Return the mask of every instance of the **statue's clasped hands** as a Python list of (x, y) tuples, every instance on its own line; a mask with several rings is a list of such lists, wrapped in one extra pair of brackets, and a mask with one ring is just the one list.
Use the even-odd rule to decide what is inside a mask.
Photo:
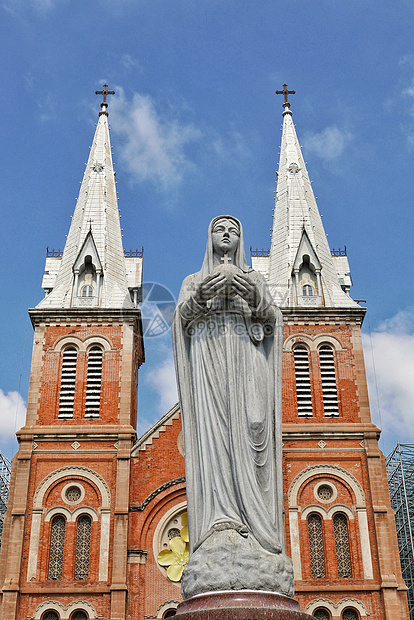
[[(228, 278), (219, 272), (210, 274), (200, 283), (195, 295), (195, 299), (199, 304), (204, 304), (210, 299), (224, 292), (229, 286)], [(260, 298), (260, 294), (257, 287), (246, 274), (238, 273), (233, 276), (230, 285), (230, 296), (236, 294), (246, 301), (250, 307), (255, 308), (259, 304)]]

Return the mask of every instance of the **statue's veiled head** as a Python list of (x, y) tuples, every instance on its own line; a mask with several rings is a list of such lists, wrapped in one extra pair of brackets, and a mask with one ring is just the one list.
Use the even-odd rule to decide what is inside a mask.
[(204, 279), (208, 274), (212, 272), (217, 262), (217, 257), (222, 258), (230, 255), (232, 263), (246, 273), (249, 269), (246, 260), (244, 250), (243, 234), (242, 223), (236, 218), (228, 214), (215, 217), (210, 223), (208, 230), (208, 235), (206, 252), (201, 270), (201, 275)]

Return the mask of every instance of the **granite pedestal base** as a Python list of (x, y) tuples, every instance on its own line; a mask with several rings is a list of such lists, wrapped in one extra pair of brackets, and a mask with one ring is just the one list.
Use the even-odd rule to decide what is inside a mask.
[(242, 590), (244, 591), (224, 591), (201, 594), (186, 600), (178, 606), (176, 616), (177, 620), (313, 620), (313, 617), (300, 611), (298, 603), (292, 598), (271, 592)]

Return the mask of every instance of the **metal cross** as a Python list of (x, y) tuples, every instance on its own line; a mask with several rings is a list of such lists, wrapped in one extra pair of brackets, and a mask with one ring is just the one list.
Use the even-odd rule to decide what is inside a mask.
[(229, 257), (228, 253), (225, 253), (221, 259), (221, 260), (223, 263), (224, 264), (228, 264), (232, 263), (232, 261), (231, 257)]
[(108, 85), (106, 84), (103, 85), (103, 90), (101, 91), (95, 91), (95, 94), (102, 94), (103, 96), (103, 102), (101, 102), (105, 105), (107, 105), (106, 96), (110, 94), (110, 95), (114, 95), (115, 93), (115, 91), (108, 91)]
[(278, 94), (283, 94), (284, 96), (284, 100), (283, 107), (287, 107), (288, 108), (290, 107), (290, 103), (288, 101), (288, 95), (291, 94), (295, 94), (295, 91), (293, 90), (289, 91), (287, 88), (287, 84), (284, 84), (283, 86), (283, 90), (279, 91), (280, 90), (275, 91), (277, 95)]
[(101, 104), (101, 111), (99, 112), (99, 116), (104, 115), (108, 116), (108, 113), (106, 109), (108, 105), (106, 98), (107, 95), (114, 95), (116, 91), (108, 91), (108, 86), (109, 85), (105, 84), (103, 86), (103, 90), (99, 91), (95, 91), (95, 94), (99, 94), (103, 95), (103, 100)]

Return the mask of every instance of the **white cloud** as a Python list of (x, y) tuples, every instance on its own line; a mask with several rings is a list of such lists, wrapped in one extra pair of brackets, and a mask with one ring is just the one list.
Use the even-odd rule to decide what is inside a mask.
[(363, 335), (364, 348), (371, 407), (375, 417), (382, 426), (385, 437), (390, 436), (403, 442), (414, 442), (414, 308), (399, 313), (379, 326), (371, 335)]
[(351, 133), (344, 130), (340, 130), (336, 125), (332, 125), (317, 133), (306, 133), (303, 142), (304, 146), (308, 152), (312, 153), (326, 161), (331, 161), (341, 156), (346, 146), (351, 140), (353, 136)]
[(194, 167), (186, 152), (187, 147), (201, 138), (201, 133), (192, 123), (184, 124), (175, 118), (171, 118), (159, 112), (153, 99), (147, 95), (134, 94), (132, 101), (127, 101), (122, 88), (117, 87), (117, 95), (111, 102), (111, 116), (113, 131), (121, 137), (120, 157), (135, 181), (149, 180), (157, 184), (165, 190), (178, 185), (182, 180), (185, 174)]
[(147, 377), (147, 381), (153, 388), (156, 392), (158, 397), (158, 411), (160, 415), (164, 415), (178, 400), (175, 370), (172, 355), (170, 354), (167, 358), (151, 371), (151, 374)]
[(8, 442), (13, 441), (16, 430), (20, 429), (25, 424), (26, 406), (24, 400), (17, 391), (5, 393), (0, 388), (0, 443), (4, 444)]

